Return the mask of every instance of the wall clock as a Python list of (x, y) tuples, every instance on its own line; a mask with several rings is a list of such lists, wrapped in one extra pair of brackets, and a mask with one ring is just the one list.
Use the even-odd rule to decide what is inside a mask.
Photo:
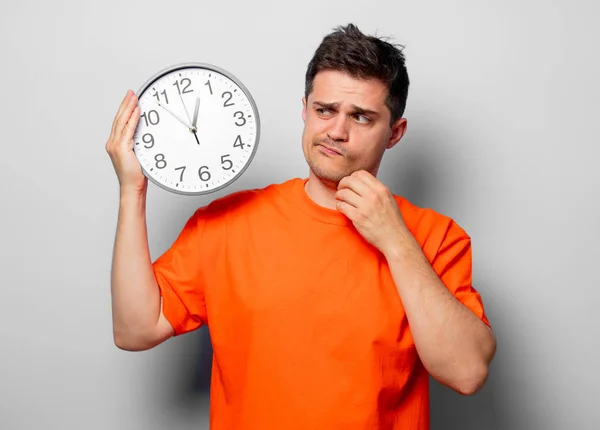
[(214, 65), (199, 63), (182, 63), (163, 69), (147, 80), (137, 92), (140, 117), (134, 136), (134, 151), (140, 162), (144, 175), (155, 184), (168, 191), (186, 195), (199, 195), (216, 191), (227, 186), (240, 177), (250, 164), (257, 150), (260, 134), (260, 123), (259, 112), (251, 94), (241, 81), (227, 71)]

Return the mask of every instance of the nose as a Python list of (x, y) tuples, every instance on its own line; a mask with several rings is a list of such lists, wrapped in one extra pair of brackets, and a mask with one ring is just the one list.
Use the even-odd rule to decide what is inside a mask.
[(349, 127), (348, 120), (345, 115), (337, 115), (337, 117), (330, 122), (331, 126), (326, 134), (330, 137), (329, 138), (335, 141), (347, 141), (349, 136), (347, 135), (349, 134), (348, 127)]

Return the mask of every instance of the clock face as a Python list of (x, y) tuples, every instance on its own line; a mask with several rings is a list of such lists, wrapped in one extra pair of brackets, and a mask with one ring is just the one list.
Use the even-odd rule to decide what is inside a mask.
[(167, 190), (181, 194), (195, 195), (213, 192), (230, 184), (240, 176), (249, 165), (257, 149), (260, 131), (259, 113), (250, 93), (239, 80), (229, 73), (215, 66), (198, 63), (187, 63), (165, 69), (148, 80), (138, 92), (140, 116), (134, 136), (134, 150), (147, 177), (157, 185)]

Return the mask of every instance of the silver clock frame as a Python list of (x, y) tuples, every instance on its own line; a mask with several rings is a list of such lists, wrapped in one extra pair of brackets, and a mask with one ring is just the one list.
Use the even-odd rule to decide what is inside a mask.
[[(250, 92), (242, 82), (234, 75), (226, 70), (212, 64), (197, 62), (185, 62), (172, 65), (161, 70), (149, 78), (139, 89), (136, 93), (138, 100), (152, 84), (163, 76), (178, 70), (188, 68), (199, 68), (211, 70), (225, 76), (237, 84), (247, 97), (255, 114), (256, 130), (256, 138), (252, 152), (246, 164), (232, 180), (218, 187), (209, 190), (190, 192), (182, 191), (167, 187), (153, 178), (144, 168), (140, 161), (143, 174), (153, 183), (159, 187), (167, 191), (182, 195), (191, 196), (203, 195), (213, 193), (229, 186), (241, 177), (252, 162), (259, 145), (261, 127), (259, 110)], [(140, 162), (137, 152), (134, 144), (134, 152)]]

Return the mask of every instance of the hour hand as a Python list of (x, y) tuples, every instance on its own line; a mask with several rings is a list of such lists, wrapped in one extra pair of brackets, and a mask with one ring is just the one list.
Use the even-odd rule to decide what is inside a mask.
[(196, 127), (196, 126), (199, 110), (200, 98), (198, 97), (197, 96), (196, 100), (194, 112), (193, 116), (192, 125), (195, 129)]

